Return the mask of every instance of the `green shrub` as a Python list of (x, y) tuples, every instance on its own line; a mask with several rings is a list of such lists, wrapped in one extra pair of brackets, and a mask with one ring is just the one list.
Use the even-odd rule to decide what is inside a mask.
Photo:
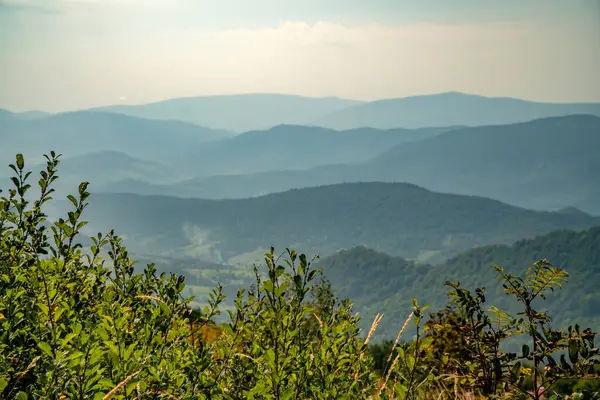
[(359, 398), (373, 387), (369, 357), (364, 356), (366, 345), (358, 336), (357, 320), (348, 302), (333, 307), (332, 301), (312, 301), (309, 292), (316, 276), (305, 256), (289, 251), (285, 266), (279, 265), (273, 248), (266, 258), (267, 279), (262, 280), (256, 269), (256, 285), (245, 298), (241, 291), (235, 301), (236, 309), (230, 316), (231, 322), (220, 326), (223, 333), (212, 345), (192, 339), (200, 328), (212, 322), (223, 299), (220, 285), (212, 292), (210, 305), (201, 313), (191, 313), (189, 305), (193, 298), (183, 299), (184, 276), (157, 274), (153, 265), (147, 265), (142, 273), (134, 274), (133, 263), (119, 237), (112, 232), (90, 238), (93, 244), (84, 252), (78, 239), (85, 222), (81, 219), (89, 196), (86, 183), (80, 184), (77, 197), (69, 196), (73, 208), (64, 219), (49, 223), (42, 206), (52, 199), (52, 185), (57, 178), (58, 154), (47, 156), (47, 168), (39, 174), (39, 199), (30, 204), (26, 196), (31, 189), (22, 156), (18, 155), (12, 168), (15, 173), (14, 186), (0, 201), (0, 391), (3, 398), (89, 399), (174, 396), (179, 399), (228, 398), (280, 399), (287, 398)]

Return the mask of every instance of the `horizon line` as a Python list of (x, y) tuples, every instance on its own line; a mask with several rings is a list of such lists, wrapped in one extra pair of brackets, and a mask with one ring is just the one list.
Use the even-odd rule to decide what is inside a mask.
[(322, 100), (333, 99), (349, 101), (358, 103), (356, 105), (380, 102), (385, 101), (409, 99), (423, 97), (431, 97), (449, 95), (457, 95), (490, 99), (501, 99), (543, 104), (567, 105), (586, 104), (600, 104), (600, 100), (596, 101), (574, 101), (554, 102), (544, 101), (508, 96), (488, 96), (480, 94), (449, 90), (450, 91), (423, 93), (396, 97), (387, 97), (371, 100), (363, 100), (333, 95), (327, 96), (312, 96), (292, 93), (272, 92), (252, 92), (208, 94), (171, 97), (153, 101), (129, 104), (123, 104), (115, 103), (96, 106), (51, 112), (39, 109), (28, 109), (17, 111), (12, 110), (14, 109), (0, 107), (0, 110), (4, 110), (14, 114), (37, 112), (52, 114), (58, 114), (79, 111), (92, 111), (104, 108), (121, 107), (137, 107), (163, 103), (179, 100), (204, 99), (223, 97), (264, 96), (269, 96), (292, 97), (316, 100)]

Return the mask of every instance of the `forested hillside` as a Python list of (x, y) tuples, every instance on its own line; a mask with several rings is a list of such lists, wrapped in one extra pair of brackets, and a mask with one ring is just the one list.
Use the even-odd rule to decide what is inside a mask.
[(387, 316), (380, 326), (381, 332), (394, 333), (410, 308), (413, 297), (429, 305), (435, 310), (442, 308), (448, 302), (447, 293), (449, 288), (444, 285), (446, 281), (460, 282), (461, 286), (473, 290), (479, 287), (487, 287), (486, 295), (488, 302), (508, 311), (514, 311), (516, 306), (502, 293), (502, 287), (497, 280), (497, 273), (490, 267), (498, 265), (515, 274), (520, 274), (537, 260), (546, 259), (554, 265), (565, 269), (570, 275), (564, 289), (552, 294), (544, 304), (555, 318), (556, 326), (564, 326), (575, 321), (584, 321), (595, 329), (600, 329), (600, 230), (599, 226), (582, 231), (560, 230), (535, 238), (518, 241), (511, 245), (493, 245), (472, 249), (455, 256), (443, 263), (433, 266), (410, 262), (400, 257), (394, 257), (363, 247), (346, 250), (320, 261), (319, 265), (330, 280), (337, 295), (351, 298), (357, 310), (364, 310), (367, 321), (380, 311)]
[[(294, 190), (255, 198), (235, 200), (206, 200), (120, 194), (96, 194), (91, 197), (88, 211), (95, 230), (115, 229), (124, 234), (133, 251), (145, 253), (193, 254), (200, 257), (219, 252), (223, 258), (215, 261), (226, 262), (231, 258), (248, 253), (260, 254), (271, 245), (278, 247), (302, 247), (310, 254), (329, 255), (341, 249), (361, 245), (395, 255), (423, 260), (439, 257), (445, 258), (479, 245), (498, 243), (506, 243), (563, 228), (583, 228), (598, 224), (598, 219), (584, 215), (530, 211), (480, 197), (435, 193), (411, 184), (371, 183), (355, 183)], [(247, 261), (251, 262), (257, 259), (250, 257)]]

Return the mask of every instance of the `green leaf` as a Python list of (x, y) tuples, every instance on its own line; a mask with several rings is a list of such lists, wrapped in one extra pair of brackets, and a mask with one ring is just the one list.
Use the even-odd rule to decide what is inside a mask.
[(572, 339), (568, 341), (568, 355), (571, 362), (571, 363), (575, 364), (577, 362), (579, 350), (577, 341)]
[(62, 340), (61, 345), (62, 346), (66, 346), (73, 338), (77, 336), (77, 334), (75, 333), (70, 333)]
[(44, 342), (39, 342), (37, 346), (38, 346), (43, 352), (52, 357), (53, 355), (52, 349), (50, 345), (48, 343)]
[(18, 169), (21, 170), (24, 168), (24, 158), (22, 154), (20, 153), (16, 155), (16, 161)]
[(293, 396), (294, 392), (294, 388), (292, 387), (290, 387), (282, 393), (281, 398), (283, 400), (288, 400)]
[(522, 356), (523, 358), (527, 358), (529, 356), (530, 350), (529, 346), (525, 344), (522, 347)]
[(80, 333), (82, 329), (82, 325), (79, 323), (74, 323), (72, 327), (72, 332), (77, 335), (78, 334)]
[(67, 197), (70, 202), (76, 207), (78, 206), (78, 203), (76, 199), (73, 195), (69, 194)]
[(296, 275), (293, 277), (294, 281), (294, 282), (297, 288), (300, 289), (302, 286), (302, 277), (301, 279), (300, 275)]
[(278, 266), (275, 271), (275, 275), (276, 277), (280, 277), (285, 271), (285, 267), (281, 266)]

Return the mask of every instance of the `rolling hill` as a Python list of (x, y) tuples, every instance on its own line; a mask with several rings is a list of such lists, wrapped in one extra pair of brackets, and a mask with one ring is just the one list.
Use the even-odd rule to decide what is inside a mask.
[(5, 165), (13, 160), (16, 153), (21, 152), (31, 161), (42, 160), (41, 155), (53, 150), (71, 157), (83, 155), (92, 151), (121, 151), (136, 157), (165, 162), (172, 162), (193, 151), (202, 143), (222, 139), (228, 136), (229, 132), (207, 129), (193, 124), (176, 121), (155, 121), (116, 114), (93, 112), (72, 112), (29, 120), (19, 118), (13, 115), (13, 118), (0, 118), (0, 136), (2, 143), (0, 150), (0, 162)]
[[(494, 200), (478, 197), (435, 193), (410, 184), (356, 183), (295, 190), (250, 199), (230, 200), (206, 200), (124, 194), (93, 194), (86, 218), (92, 222), (90, 232), (105, 231), (114, 228), (125, 236), (132, 251), (137, 253), (208, 257), (218, 253), (220, 257), (212, 261), (228, 263), (231, 258), (259, 253), (273, 244), (276, 248), (294, 247), (310, 254), (329, 255), (343, 248), (364, 245), (380, 251), (409, 258), (438, 259), (449, 257), (475, 246), (493, 243), (509, 243), (520, 238), (529, 237), (562, 228), (584, 228), (599, 223), (599, 219), (585, 215), (539, 212), (513, 207)], [(54, 209), (50, 214), (54, 217), (60, 209)]]
[(335, 98), (314, 98), (291, 95), (271, 94), (241, 94), (237, 95), (222, 95), (169, 99), (164, 101), (141, 105), (118, 105), (95, 108), (94, 111), (106, 111), (144, 118), (162, 120), (178, 120), (209, 127), (215, 129), (222, 129), (239, 132), (267, 129), (282, 124), (303, 124), (320, 116), (360, 103), (359, 101)]
[(453, 92), (446, 93), (380, 100), (356, 105), (321, 116), (311, 121), (314, 125), (336, 129), (348, 129), (366, 126), (383, 129), (400, 127), (407, 128), (417, 128), (431, 126), (453, 126), (457, 125), (476, 126), (518, 123), (548, 117), (578, 114), (587, 114), (600, 116), (600, 103), (568, 103), (562, 104), (542, 103), (509, 98), (493, 98)]
[(416, 297), (421, 304), (431, 305), (434, 310), (442, 308), (448, 302), (446, 281), (460, 282), (463, 287), (473, 290), (478, 287), (485, 287), (488, 304), (493, 304), (504, 310), (515, 312), (516, 303), (503, 294), (501, 283), (496, 280), (496, 274), (490, 266), (501, 265), (509, 272), (520, 275), (535, 261), (545, 258), (555, 265), (564, 268), (570, 274), (569, 281), (562, 289), (549, 296), (547, 302), (537, 306), (548, 309), (557, 326), (577, 322), (600, 329), (600, 292), (596, 284), (600, 279), (600, 225), (584, 231), (560, 230), (530, 239), (520, 240), (510, 245), (491, 245), (469, 250), (453, 257), (445, 262), (434, 266), (419, 264), (363, 247), (357, 247), (340, 252), (319, 262), (319, 266), (331, 282), (337, 295), (351, 298), (357, 311), (362, 312), (363, 324), (368, 327), (376, 313), (383, 312), (385, 317), (378, 329), (378, 333), (385, 333), (389, 337), (395, 335), (410, 311), (411, 299)]
[(179, 161), (181, 165), (191, 166), (197, 175), (209, 176), (223, 174), (244, 174), (282, 170), (308, 169), (320, 165), (335, 163), (351, 163), (362, 162), (381, 154), (397, 145), (429, 138), (454, 128), (425, 128), (417, 130), (394, 129), (390, 130), (380, 130), (367, 128), (344, 131), (337, 131), (323, 128), (292, 125), (279, 125), (268, 130), (246, 132), (227, 139), (207, 144), (190, 157)]
[[(133, 179), (142, 181), (165, 182), (171, 182), (179, 177), (186, 176), (181, 174), (171, 166), (163, 163), (135, 158), (121, 152), (106, 150), (68, 158), (62, 158), (59, 168), (60, 178), (57, 183), (61, 191), (66, 190), (74, 191), (82, 181), (90, 181), (90, 190), (94, 190), (98, 186), (125, 179)], [(45, 165), (31, 166), (32, 171), (38, 171), (43, 169)]]
[(29, 111), (25, 111), (16, 113), (14, 114), (19, 118), (29, 120), (42, 118), (51, 116), (53, 114), (45, 112), (42, 111), (33, 110)]
[(571, 206), (600, 215), (600, 181), (598, 177), (600, 162), (596, 149), (600, 148), (600, 117), (582, 115), (550, 118), (506, 126), (494, 126), (457, 130), (429, 140), (425, 143), (413, 143), (397, 147), (369, 162), (368, 168), (383, 180), (400, 179), (415, 183), (437, 191), (481, 195), (528, 208), (543, 209), (556, 209)]
[(199, 178), (167, 186), (145, 184), (119, 183), (100, 189), (104, 191), (118, 191), (206, 198), (240, 198), (304, 187), (349, 182), (383, 181), (388, 182), (410, 182), (435, 191), (482, 196), (497, 199), (510, 204), (533, 209), (552, 210), (572, 206), (600, 216), (600, 182), (598, 175), (600, 160), (597, 153), (600, 146), (600, 117), (574, 114), (573, 116), (547, 118), (517, 124), (455, 129), (422, 140), (401, 144), (383, 154), (363, 163), (323, 166), (303, 171), (278, 171), (256, 174)]

